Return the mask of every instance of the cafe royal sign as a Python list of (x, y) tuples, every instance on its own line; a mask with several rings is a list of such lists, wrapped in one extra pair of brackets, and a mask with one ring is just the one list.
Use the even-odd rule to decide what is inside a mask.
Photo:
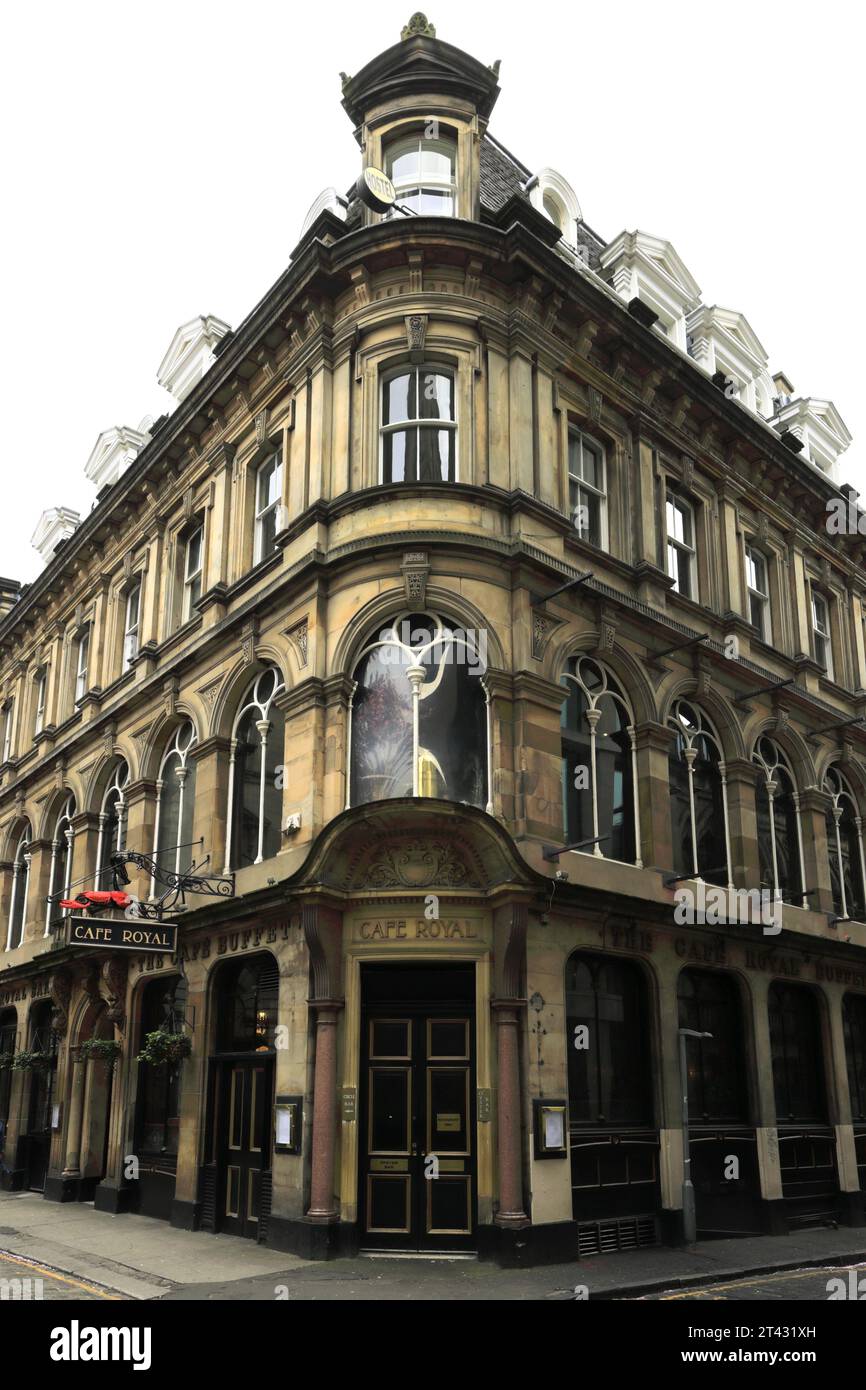
[(177, 925), (155, 922), (144, 922), (139, 925), (127, 919), (117, 920), (72, 915), (67, 918), (66, 944), (111, 949), (174, 953), (177, 945)]

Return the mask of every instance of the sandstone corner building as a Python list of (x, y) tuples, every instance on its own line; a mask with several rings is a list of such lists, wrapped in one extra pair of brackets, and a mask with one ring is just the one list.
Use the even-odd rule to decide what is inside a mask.
[[(342, 99), (364, 168), (385, 174), (316, 199), (285, 273), (237, 329), (206, 315), (177, 330), (158, 374), (178, 403), (160, 420), (102, 434), (87, 466), (99, 499), (85, 519), (54, 507), (36, 531), (47, 565), (32, 585), (0, 581), (0, 1035), (2, 1184), (321, 1257), (367, 1249), (465, 1251), (509, 1262), (571, 1257), (684, 1239), (681, 1044), (687, 1069), (688, 1135), (700, 1235), (779, 1232), (829, 1221), (862, 1224), (866, 1165), (866, 766), (863, 536), (827, 534), (828, 507), (846, 498), (837, 463), (850, 437), (833, 403), (795, 394), (741, 312), (709, 305), (673, 245), (646, 231), (595, 234), (562, 174), (526, 168), (489, 131), (499, 71), (458, 50), (416, 14), (398, 42), (343, 81)], [(116, 888), (112, 857), (130, 855), (128, 893), (155, 907), (171, 875), (208, 874), (231, 890), (180, 894), (165, 912), (177, 949), (126, 949), (71, 933), (69, 894)], [(777, 928), (757, 913), (682, 916), (674, 905), (710, 886), (779, 901)], [(382, 212), (363, 191), (394, 188)]]

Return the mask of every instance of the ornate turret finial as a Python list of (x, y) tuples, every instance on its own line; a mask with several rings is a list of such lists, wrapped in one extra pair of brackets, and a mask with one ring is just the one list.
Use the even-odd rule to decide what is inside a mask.
[(422, 12), (417, 12), (412, 15), (407, 25), (401, 30), (401, 39), (404, 41), (417, 36), (435, 38), (435, 27), (430, 23)]
[(339, 75), (341, 82), (341, 88), (343, 91), (352, 80), (350, 76), (344, 72), (340, 71)]

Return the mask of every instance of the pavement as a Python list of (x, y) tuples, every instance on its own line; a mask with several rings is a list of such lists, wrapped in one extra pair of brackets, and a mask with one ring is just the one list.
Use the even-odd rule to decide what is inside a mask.
[(31, 1193), (0, 1193), (0, 1278), (44, 1276), (44, 1297), (118, 1297), (135, 1300), (204, 1301), (518, 1301), (626, 1300), (665, 1297), (827, 1299), (827, 1281), (834, 1273), (866, 1262), (866, 1228), (817, 1229), (789, 1235), (699, 1242), (688, 1248), (659, 1247), (522, 1270), (508, 1270), (472, 1259), (368, 1257), (314, 1263), (231, 1236), (176, 1230), (164, 1222), (138, 1215), (97, 1212), (91, 1204), (56, 1204)]

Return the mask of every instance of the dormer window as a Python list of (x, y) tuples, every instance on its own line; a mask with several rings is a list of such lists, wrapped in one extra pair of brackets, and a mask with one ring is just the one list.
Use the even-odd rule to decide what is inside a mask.
[(398, 203), (406, 206), (419, 215), (454, 216), (456, 209), (456, 145), (453, 140), (441, 137), (427, 138), (423, 130), (409, 137), (395, 141), (386, 149), (386, 173), (394, 185)]

